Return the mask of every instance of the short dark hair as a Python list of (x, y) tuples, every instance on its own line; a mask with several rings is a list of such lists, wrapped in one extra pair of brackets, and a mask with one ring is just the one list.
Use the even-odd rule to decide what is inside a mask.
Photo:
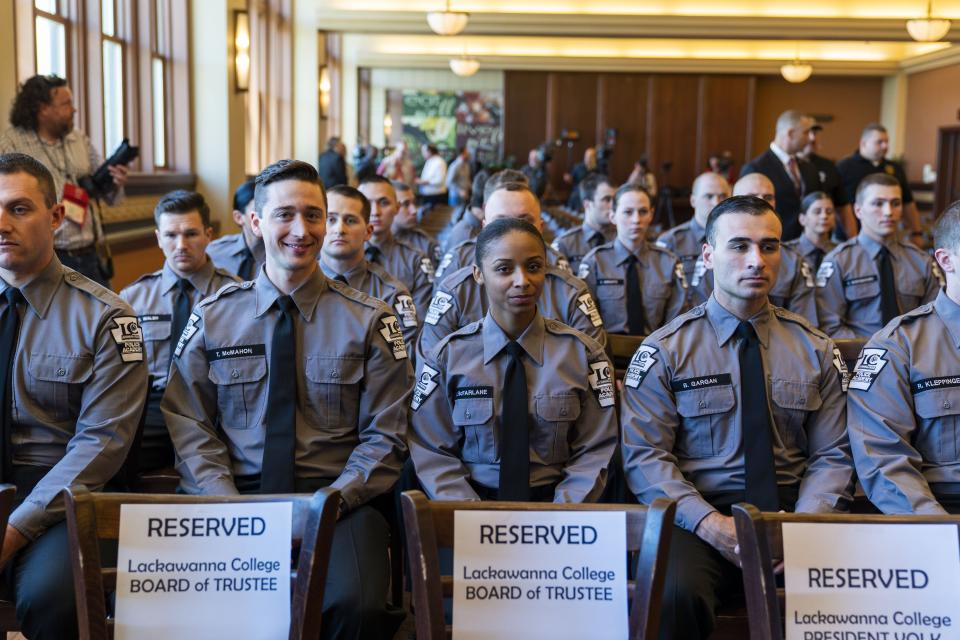
[(483, 186), (483, 203), (485, 205), (490, 195), (502, 185), (506, 183), (517, 183), (527, 185), (529, 184), (527, 177), (522, 172), (511, 169), (503, 169), (490, 175)]
[(436, 145), (429, 143), (424, 144), (424, 146), (427, 149), (431, 155), (435, 155), (439, 153), (438, 147)]
[(411, 191), (413, 190), (411, 186), (405, 182), (399, 180), (391, 181), (392, 186), (393, 186), (395, 191), (399, 192), (400, 191)]
[(53, 90), (67, 85), (67, 81), (55, 75), (35, 75), (23, 83), (13, 102), (9, 118), (11, 125), (19, 128), (36, 131), (38, 125), (37, 114), (40, 108), (51, 103)]
[(358, 186), (362, 186), (368, 184), (384, 184), (393, 187), (393, 183), (387, 178), (381, 175), (376, 174), (372, 174), (364, 177), (360, 182)]
[(956, 253), (960, 247), (960, 201), (955, 201), (948, 206), (934, 224), (933, 231), (933, 248), (938, 249), (942, 248)]
[(855, 198), (856, 204), (862, 204), (864, 194), (869, 187), (876, 185), (888, 187), (895, 187), (900, 188), (902, 194), (902, 188), (900, 182), (894, 177), (885, 173), (873, 173), (864, 177), (857, 186)]
[(823, 191), (815, 191), (806, 195), (801, 202), (800, 214), (805, 214), (810, 207), (817, 201), (825, 199), (830, 200), (833, 205), (833, 201), (830, 195)]
[(266, 188), (272, 184), (288, 180), (297, 180), (318, 185), (326, 204), (326, 192), (316, 169), (310, 164), (302, 161), (290, 159), (283, 159), (270, 164), (257, 175), (255, 180), (256, 184), (254, 200), (256, 213), (262, 218), (263, 206), (266, 200)]
[(877, 122), (873, 122), (866, 125), (862, 131), (861, 136), (861, 140), (865, 138), (870, 134), (874, 132), (888, 133), (885, 126)]
[(710, 212), (706, 224), (705, 232), (707, 241), (710, 245), (715, 247), (716, 220), (725, 215), (735, 213), (759, 216), (769, 213), (776, 215), (775, 209), (764, 199), (749, 195), (733, 196), (721, 202)]
[(25, 173), (36, 178), (44, 199), (44, 203), (47, 208), (51, 208), (56, 205), (58, 200), (52, 175), (48, 169), (40, 162), (31, 156), (20, 153), (0, 154), (0, 175), (9, 175), (19, 173)]
[(654, 207), (654, 203), (649, 191), (641, 185), (635, 182), (629, 182), (620, 186), (615, 193), (613, 206), (615, 210), (622, 196), (628, 193), (635, 192), (641, 193), (647, 196), (651, 209)]
[(526, 233), (536, 238), (542, 247), (545, 258), (546, 254), (546, 244), (540, 231), (527, 221), (515, 218), (499, 218), (488, 224), (484, 225), (476, 239), (475, 256), (475, 261), (478, 266), (482, 265), (483, 260), (489, 252), (489, 244), (514, 231)]
[(237, 188), (233, 196), (233, 209), (242, 212), (254, 198), (255, 193), (256, 181), (255, 177), (250, 177)]
[(495, 183), (492, 189), (489, 188), (492, 181), (488, 181), (485, 187), (486, 194), (485, 197), (485, 205), (493, 194), (499, 191), (520, 192), (524, 192), (529, 193), (539, 204), (539, 200), (536, 195), (531, 189), (528, 183), (524, 182), (505, 182)]
[(337, 136), (331, 136), (327, 141), (326, 146), (327, 150), (334, 150), (341, 142), (341, 138)]
[(472, 208), (477, 208), (482, 209), (484, 200), (485, 183), (489, 180), (490, 174), (487, 169), (482, 169), (474, 177), (472, 183), (470, 200), (469, 205)]
[(603, 184), (613, 185), (608, 176), (601, 173), (590, 173), (580, 181), (578, 186), (581, 199), (581, 202), (592, 201), (599, 186)]
[(330, 195), (335, 195), (361, 202), (361, 214), (365, 222), (369, 222), (370, 217), (371, 207), (369, 200), (356, 188), (345, 185), (338, 185), (328, 190), (328, 200)]
[(159, 228), (161, 216), (165, 214), (185, 214), (198, 211), (204, 228), (210, 227), (210, 209), (201, 193), (194, 191), (179, 189), (170, 192), (162, 196), (155, 207), (154, 212), (155, 222)]

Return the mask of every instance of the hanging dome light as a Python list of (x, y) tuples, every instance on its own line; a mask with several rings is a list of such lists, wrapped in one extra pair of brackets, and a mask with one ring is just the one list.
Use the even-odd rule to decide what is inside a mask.
[(950, 20), (941, 18), (934, 18), (932, 15), (932, 0), (928, 0), (927, 10), (927, 14), (925, 18), (910, 19), (906, 23), (906, 28), (910, 36), (915, 40), (921, 42), (933, 42), (941, 40), (949, 31), (951, 24)]
[(781, 66), (780, 71), (784, 79), (792, 83), (801, 83), (807, 80), (811, 75), (813, 70), (812, 66), (796, 59), (792, 62)]
[(450, 36), (455, 35), (461, 32), (466, 28), (469, 18), (469, 14), (464, 12), (450, 11), (450, 0), (446, 0), (446, 10), (437, 12), (427, 12), (427, 21), (432, 31), (441, 36)]
[(468, 77), (473, 75), (479, 70), (480, 64), (476, 58), (470, 57), (464, 55), (450, 59), (449, 64), (451, 69), (455, 75), (462, 77)]

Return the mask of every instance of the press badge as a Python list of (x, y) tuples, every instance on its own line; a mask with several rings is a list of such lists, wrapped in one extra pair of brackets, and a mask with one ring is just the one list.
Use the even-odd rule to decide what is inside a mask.
[(80, 226), (84, 224), (89, 203), (89, 196), (83, 188), (73, 183), (68, 182), (64, 185), (63, 200), (65, 217), (72, 222)]

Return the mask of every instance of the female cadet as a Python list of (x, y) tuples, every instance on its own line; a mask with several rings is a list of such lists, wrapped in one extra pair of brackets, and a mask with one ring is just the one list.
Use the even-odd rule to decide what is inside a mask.
[(412, 403), (411, 456), (424, 489), (432, 499), (484, 499), (580, 502), (596, 500), (603, 490), (618, 435), (612, 369), (601, 346), (591, 338), (555, 320), (540, 316), (537, 303), (545, 278), (546, 246), (539, 231), (526, 221), (504, 217), (485, 225), (477, 239), (474, 278), (483, 285), (489, 308), (485, 317), (446, 336), (426, 353), (419, 367)]
[(600, 313), (608, 332), (635, 335), (647, 335), (684, 311), (687, 303), (687, 286), (680, 261), (669, 251), (647, 241), (647, 231), (653, 218), (653, 209), (648, 192), (642, 186), (628, 182), (619, 188), (614, 197), (614, 208), (611, 218), (616, 227), (616, 237), (614, 241), (596, 248), (582, 259), (578, 276), (586, 281), (599, 307)]
[(785, 246), (791, 247), (801, 254), (811, 267), (813, 273), (816, 273), (825, 255), (831, 251), (836, 245), (831, 239), (831, 234), (837, 223), (834, 205), (830, 196), (822, 191), (816, 191), (809, 194), (803, 199), (799, 216), (799, 221), (803, 228), (803, 233), (796, 239), (785, 242)]

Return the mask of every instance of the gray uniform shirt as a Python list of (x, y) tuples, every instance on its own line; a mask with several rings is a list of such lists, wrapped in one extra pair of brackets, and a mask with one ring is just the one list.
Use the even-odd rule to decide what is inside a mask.
[(419, 229), (414, 228), (412, 229), (401, 229), (394, 232), (394, 236), (398, 241), (406, 243), (429, 257), (435, 266), (439, 263), (441, 256), (440, 246), (435, 239), (425, 232)]
[[(623, 462), (629, 487), (647, 505), (659, 496), (678, 500), (677, 523), (692, 533), (702, 519), (715, 510), (703, 495), (745, 490), (745, 478), (741, 423), (739, 352), (740, 341), (733, 336), (740, 321), (712, 298), (650, 335), (637, 350), (626, 372), (621, 404)], [(770, 305), (750, 320), (759, 338), (774, 431), (772, 438), (778, 485), (799, 486), (798, 512), (827, 512), (846, 505), (851, 499), (853, 468), (845, 427), (845, 366), (838, 350), (829, 338), (793, 313)]]
[[(431, 499), (474, 500), (479, 498), (467, 479), (487, 488), (498, 488), (500, 461), (499, 431), (503, 412), (503, 391), (509, 356), (504, 350), (510, 339), (489, 314), (446, 337), (418, 366), (417, 384), (412, 399), (410, 450), (420, 480)], [(517, 341), (525, 352), (524, 363), (532, 428), (530, 436), (530, 485), (537, 486), (556, 484), (554, 502), (581, 502), (595, 500), (606, 485), (607, 470), (618, 439), (612, 368), (600, 344), (565, 325), (538, 315)]]
[(818, 317), (815, 291), (814, 274), (809, 265), (797, 251), (785, 245), (781, 245), (781, 258), (776, 282), (770, 291), (768, 296), (772, 304), (786, 309), (804, 317), (814, 326), (818, 326)]
[[(636, 254), (646, 324), (650, 332), (674, 318), (685, 310), (687, 298), (687, 287), (681, 263), (670, 251), (644, 242), (640, 251)], [(628, 333), (627, 313), (626, 272), (631, 251), (617, 239), (588, 253), (580, 264), (579, 277), (586, 282), (598, 305), (606, 331), (613, 333)]]
[[(417, 353), (425, 354), (444, 337), (463, 327), (484, 317), (487, 312), (487, 300), (484, 288), (475, 281), (472, 266), (468, 266), (451, 273), (438, 286), (423, 322)], [(548, 266), (545, 271), (544, 286), (537, 306), (544, 317), (555, 319), (586, 334), (602, 345), (606, 345), (606, 336), (601, 315), (585, 282), (553, 267)]]
[[(389, 489), (398, 478), (402, 462), (412, 372), (396, 317), (385, 303), (325, 277), (319, 269), (291, 295), (299, 312), (296, 321), (297, 375), (296, 440), (296, 476), (303, 478), (337, 478), (331, 486), (340, 490), (345, 504), (352, 509)], [(264, 268), (255, 281), (228, 285), (197, 306), (178, 344), (161, 408), (178, 455), (183, 487), (190, 493), (235, 494), (234, 476), (260, 474), (268, 417), (266, 413), (272, 338), (280, 313), (275, 301), (282, 295), (268, 278)]]
[(862, 351), (851, 384), (848, 399), (848, 424), (849, 436), (859, 478), (870, 500), (882, 511), (889, 514), (945, 514), (936, 497), (936, 483), (960, 483), (960, 319), (960, 307), (941, 290), (936, 300), (899, 317), (875, 334)]
[[(207, 253), (216, 265), (231, 273), (237, 274), (244, 259), (247, 246), (242, 233), (237, 233), (219, 237), (207, 246)], [(251, 250), (255, 260), (254, 278), (265, 262), (265, 250), (262, 242), (258, 242)]]
[[(378, 259), (372, 262), (378, 263), (388, 273), (398, 280), (410, 291), (416, 305), (421, 313), (428, 307), (431, 297), (434, 279), (434, 267), (430, 258), (423, 253), (407, 244), (397, 240), (393, 236), (377, 247), (381, 254)], [(372, 245), (368, 242), (367, 247)]]
[[(20, 307), (21, 324), (12, 371), (12, 459), (14, 464), (53, 467), (10, 516), (9, 523), (31, 540), (64, 518), (61, 490), (76, 483), (98, 491), (121, 467), (131, 446), (146, 397), (147, 374), (139, 325), (131, 308), (114, 293), (61, 264), (55, 255), (50, 264), (33, 280), (21, 289), (27, 304)], [(9, 285), (0, 279), (0, 305), (7, 304), (3, 295)]]
[(551, 247), (566, 258), (573, 273), (579, 273), (580, 263), (586, 255), (599, 246), (613, 241), (616, 236), (616, 226), (607, 224), (600, 232), (584, 222), (581, 226), (566, 230), (554, 239)]
[(473, 239), (477, 237), (482, 228), (482, 221), (478, 220), (468, 209), (463, 214), (461, 218), (451, 229), (444, 240), (444, 249), (448, 250), (469, 239)]
[[(145, 346), (149, 375), (153, 377), (153, 387), (161, 391), (165, 386), (170, 364), (170, 341), (180, 337), (171, 335), (174, 301), (177, 294), (176, 284), (179, 278), (166, 261), (161, 270), (143, 276), (120, 292), (120, 296), (132, 307), (139, 320)], [(226, 284), (238, 281), (237, 277), (224, 269), (215, 266), (210, 259), (196, 272), (186, 277), (194, 287), (189, 294), (191, 308)]]
[(689, 288), (688, 296), (690, 305), (698, 305), (706, 301), (710, 296), (713, 290), (713, 273), (705, 267), (702, 257), (702, 248), (707, 239), (705, 229), (692, 219), (665, 232), (657, 239), (656, 245), (668, 250), (678, 257), (683, 265), (684, 275)]
[[(817, 287), (816, 291), (820, 328), (833, 338), (868, 338), (883, 327), (882, 321), (878, 256), (882, 245), (862, 233), (842, 243), (826, 256), (816, 275)], [(894, 240), (888, 245), (897, 289), (897, 297), (901, 313), (906, 313), (935, 298), (942, 284), (942, 274), (930, 256), (912, 244), (899, 240)]]
[[(445, 274), (450, 274), (466, 266), (475, 264), (476, 238), (471, 238), (457, 245), (445, 253), (437, 269), (437, 283)], [(570, 266), (565, 257), (548, 244), (546, 252), (547, 264), (560, 270), (571, 273)]]
[(836, 243), (831, 240), (827, 240), (825, 247), (822, 249), (810, 241), (804, 234), (795, 239), (783, 242), (783, 246), (788, 247), (798, 252), (807, 262), (815, 274), (818, 267), (815, 257), (816, 252), (823, 251), (822, 258), (836, 247)]

